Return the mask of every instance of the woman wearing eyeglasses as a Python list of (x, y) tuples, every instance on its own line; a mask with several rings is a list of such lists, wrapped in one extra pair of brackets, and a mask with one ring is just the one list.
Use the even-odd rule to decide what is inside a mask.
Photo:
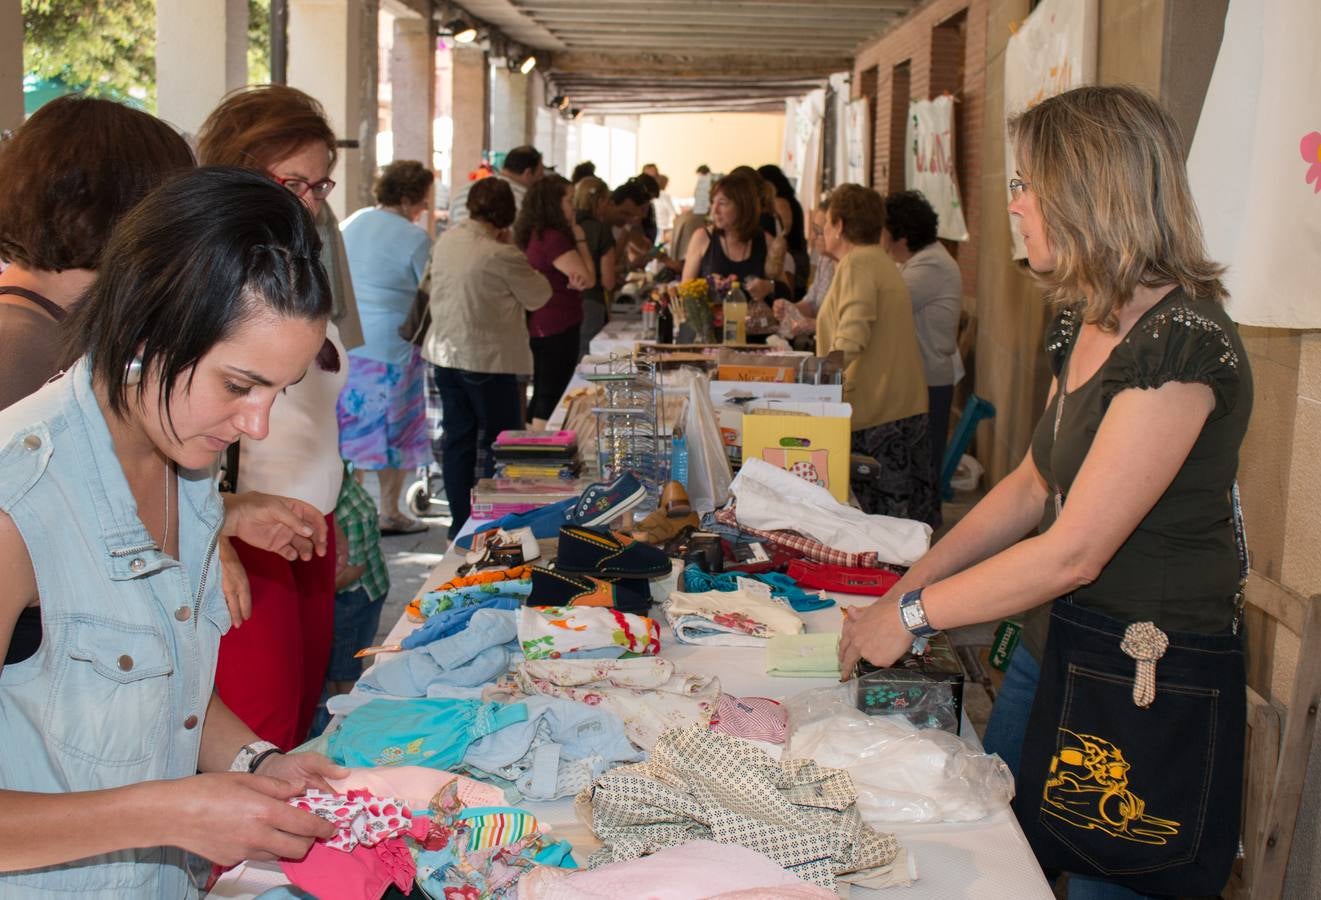
[(271, 417), (269, 434), (262, 440), (240, 439), (234, 487), (239, 491), (255, 490), (295, 497), (315, 507), (326, 519), (332, 538), (330, 554), (294, 562), (235, 540), (234, 547), (250, 588), (250, 618), (222, 639), (216, 681), (220, 696), (258, 736), (287, 751), (305, 739), (322, 691), (332, 646), (335, 567), (333, 514), (342, 478), (336, 400), (348, 376), (346, 350), (363, 344), (340, 231), (324, 201), (336, 184), (329, 176), (336, 159), (335, 137), (318, 102), (303, 92), (284, 86), (267, 85), (241, 89), (226, 96), (203, 124), (198, 137), (198, 154), (201, 165), (236, 165), (258, 171), (285, 187), (314, 215), (323, 244), (322, 257), (335, 299), (335, 321), (328, 327), (326, 356), (339, 357), (325, 368), (313, 367), (302, 381), (286, 389)]
[[(1070, 878), (1069, 898), (1132, 897), (1136, 889), (1155, 894), (1217, 894), (1220, 884), (1160, 881), (1159, 874), (1194, 858), (1212, 881), (1227, 876), (1237, 847), (1244, 721), (1243, 641), (1238, 628), (1239, 588), (1247, 568), (1233, 485), (1252, 404), (1252, 379), (1244, 346), (1224, 307), (1223, 267), (1208, 259), (1184, 164), (1183, 143), (1169, 114), (1151, 96), (1130, 87), (1086, 87), (1049, 98), (1010, 122), (1016, 150), (1009, 213), (1018, 221), (1031, 271), (1056, 309), (1045, 343), (1054, 381), (1025, 458), (875, 605), (847, 616), (839, 648), (844, 673), (861, 658), (884, 667), (929, 632), (1027, 613), (1023, 639), (1014, 652), (985, 734), (985, 748), (999, 754), (1020, 776), (1016, 810), (1039, 855), (1072, 854), (1042, 861), (1086, 876)], [(1146, 696), (1143, 658), (1155, 673)]]

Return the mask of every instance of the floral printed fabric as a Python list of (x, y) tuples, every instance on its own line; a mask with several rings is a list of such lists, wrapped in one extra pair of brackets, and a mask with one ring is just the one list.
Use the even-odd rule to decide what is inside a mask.
[(804, 630), (804, 622), (784, 601), (773, 598), (767, 586), (756, 585), (765, 589), (765, 595), (742, 589), (731, 591), (712, 590), (699, 593), (672, 592), (665, 604), (665, 615), (675, 634), (677, 640), (683, 643), (740, 646), (763, 646), (770, 636), (798, 634)]
[(411, 832), (415, 827), (424, 831), (429, 821), (420, 817), (415, 824), (410, 812), (403, 802), (395, 798), (379, 798), (364, 790), (351, 790), (345, 795), (333, 794), (314, 789), (310, 789), (288, 801), (289, 805), (310, 812), (338, 827), (338, 835), (323, 842), (329, 848), (346, 852), (352, 851), (360, 844), (370, 847), (388, 839)]
[(602, 607), (526, 607), (522, 609), (518, 627), (518, 638), (525, 657), (530, 660), (570, 658), (574, 657), (617, 658), (625, 653), (656, 655), (660, 652), (659, 628), (653, 619)]
[(721, 685), (716, 677), (677, 672), (671, 661), (656, 656), (614, 660), (531, 660), (516, 666), (509, 675), (515, 690), (527, 695), (539, 694), (563, 698), (608, 710), (623, 720), (627, 736), (633, 744), (644, 750), (650, 750), (667, 728), (697, 725), (707, 729), (718, 705)]
[(592, 792), (592, 828), (605, 845), (588, 860), (591, 869), (700, 839), (738, 845), (761, 852), (798, 877), (827, 888), (834, 888), (836, 874), (890, 865), (900, 850), (894, 836), (879, 832), (864, 824), (856, 804), (856, 791), (847, 771), (823, 767), (806, 758), (776, 761), (748, 742), (698, 726), (664, 732), (647, 762), (617, 767), (599, 778)]

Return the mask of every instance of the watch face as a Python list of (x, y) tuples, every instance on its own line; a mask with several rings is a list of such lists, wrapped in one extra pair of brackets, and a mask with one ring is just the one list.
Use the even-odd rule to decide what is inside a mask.
[(915, 606), (911, 605), (901, 606), (901, 615), (906, 628), (910, 628), (920, 625), (922, 621), (919, 611)]

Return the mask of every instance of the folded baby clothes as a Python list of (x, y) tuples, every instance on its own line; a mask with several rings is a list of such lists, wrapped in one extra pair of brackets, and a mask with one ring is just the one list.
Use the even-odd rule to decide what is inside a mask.
[(723, 591), (735, 591), (738, 587), (738, 578), (745, 578), (768, 585), (772, 596), (786, 601), (797, 612), (806, 612), (830, 607), (834, 604), (833, 600), (818, 593), (804, 590), (788, 575), (774, 572), (756, 573), (741, 573), (728, 571), (719, 573), (708, 573), (690, 563), (683, 571), (683, 589), (690, 592)]
[(350, 713), (329, 738), (328, 755), (339, 764), (349, 766), (379, 766), (418, 765), (450, 770), (458, 765), (472, 742), (509, 725), (527, 720), (527, 708), (521, 704), (482, 703), (478, 701), (443, 699), (418, 699), (414, 700), (376, 700)]
[(811, 884), (788, 872), (763, 854), (735, 844), (718, 843), (708, 840), (693, 840), (677, 846), (664, 848), (649, 856), (612, 863), (588, 870), (538, 869), (525, 876), (519, 883), (519, 900), (614, 900), (621, 897), (642, 898), (646, 900), (696, 900), (739, 890), (751, 891), (750, 897), (780, 896), (775, 891), (790, 887), (808, 891), (795, 896), (828, 900), (837, 896), (834, 892)]
[(427, 618), (452, 609), (479, 608), (495, 597), (500, 596), (527, 596), (531, 588), (530, 578), (519, 578), (426, 592), (419, 598), (419, 611)]
[(678, 672), (671, 661), (656, 656), (616, 660), (529, 660), (511, 669), (510, 678), (514, 688), (524, 694), (554, 696), (610, 711), (623, 720), (627, 736), (633, 744), (645, 750), (652, 748), (665, 729), (696, 724), (706, 729), (716, 710), (721, 690), (717, 677)]
[(600, 777), (591, 791), (592, 829), (605, 844), (588, 861), (591, 868), (642, 856), (699, 838), (756, 850), (799, 877), (825, 888), (835, 887), (835, 874), (888, 865), (897, 857), (899, 846), (894, 837), (865, 825), (856, 804), (856, 791), (846, 771), (823, 767), (808, 759), (774, 760), (748, 741), (697, 727), (670, 729), (660, 738), (646, 763), (619, 766)]
[(379, 900), (392, 885), (403, 891), (410, 890), (417, 871), (413, 858), (404, 839), (394, 838), (372, 846), (360, 845), (350, 852), (335, 850), (318, 841), (301, 860), (281, 860), (280, 866), (286, 877), (297, 887), (319, 900)]
[(666, 618), (673, 629), (677, 640), (682, 643), (734, 646), (764, 646), (765, 640), (774, 634), (797, 634), (804, 630), (803, 620), (783, 601), (771, 598), (768, 588), (764, 594), (747, 587), (732, 591), (709, 591), (697, 593), (678, 591), (671, 593), (664, 606)]
[(838, 648), (839, 633), (827, 632), (772, 637), (766, 644), (767, 673), (774, 676), (818, 678), (839, 678)]
[(465, 766), (514, 783), (526, 799), (541, 801), (574, 795), (615, 763), (638, 761), (640, 755), (627, 738), (623, 721), (610, 711), (550, 696), (528, 696), (522, 703), (528, 710), (528, 720), (505, 727), (471, 744), (464, 756)]
[(518, 640), (526, 659), (597, 658), (617, 658), (626, 653), (654, 655), (660, 651), (659, 630), (655, 620), (602, 607), (523, 607), (519, 616), (517, 631)]
[[(376, 699), (398, 700), (415, 698), (385, 692), (374, 686), (366, 684), (361, 678), (349, 693), (327, 697), (326, 707), (331, 716), (343, 716)], [(427, 687), (425, 696), (433, 698), (441, 698), (479, 700), (483, 699), (483, 686), (456, 686), (433, 683)]]
[(343, 779), (327, 779), (330, 786), (338, 792), (346, 794), (351, 790), (366, 790), (378, 796), (398, 797), (410, 810), (425, 810), (433, 797), (443, 789), (450, 788), (460, 802), (466, 806), (483, 806), (499, 804), (503, 801), (503, 794), (498, 788), (462, 775), (420, 766), (401, 765), (384, 768), (353, 768)]
[(769, 698), (753, 697), (736, 697), (721, 693), (716, 715), (711, 722), (711, 730), (748, 739), (777, 744), (784, 743), (787, 729), (787, 714), (782, 704)]
[(518, 613), (508, 610), (485, 608), (475, 610), (464, 630), (399, 653), (384, 656), (361, 677), (360, 682), (366, 690), (407, 697), (424, 697), (432, 685), (440, 684), (464, 687), (475, 687), (492, 681), (507, 671), (513, 654), (517, 652)]
[[(455, 606), (431, 616), (421, 625), (399, 643), (406, 649), (412, 649), (458, 633), (464, 630), (475, 613), (482, 609), (517, 610), (522, 606), (530, 590), (530, 579), (523, 588), (481, 595), (479, 599), (468, 605)], [(500, 587), (510, 582), (502, 582), (494, 585), (484, 585), (479, 587)], [(514, 581), (513, 585), (523, 584)]]

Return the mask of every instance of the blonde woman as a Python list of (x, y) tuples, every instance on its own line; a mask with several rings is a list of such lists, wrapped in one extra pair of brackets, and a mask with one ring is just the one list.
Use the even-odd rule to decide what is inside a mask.
[[(1222, 268), (1208, 259), (1184, 168), (1181, 139), (1168, 113), (1134, 87), (1088, 87), (1051, 98), (1013, 120), (1017, 172), (1009, 187), (1031, 269), (1057, 310), (1045, 343), (1054, 375), (1048, 402), (1025, 458), (876, 605), (848, 617), (839, 652), (846, 673), (859, 658), (888, 666), (921, 634), (1027, 612), (1026, 638), (1016, 650), (987, 729), (985, 745), (1020, 771), (1016, 810), (1040, 856), (1052, 839), (1086, 847), (1098, 865), (1075, 869), (1091, 877), (1071, 879), (1069, 897), (1133, 896), (1129, 888), (1151, 893), (1214, 894), (1219, 888), (1193, 889), (1186, 873), (1173, 886), (1158, 877), (1182, 871), (1153, 855), (1180, 851), (1201, 862), (1211, 882), (1228, 873), (1236, 845), (1243, 742), (1243, 661), (1236, 607), (1240, 576), (1233, 480), (1252, 405), (1252, 377), (1239, 335), (1223, 308)], [(1147, 707), (1129, 699), (1138, 665), (1130, 654), (1156, 656), (1154, 694)], [(1043, 788), (1037, 726), (1046, 726), (1058, 777)], [(1188, 725), (1177, 724), (1190, 697), (1206, 708)], [(1102, 688), (1118, 692), (1113, 707), (1087, 699)], [(1115, 712), (1112, 722), (1085, 721), (1102, 706)], [(1057, 795), (1068, 784), (1075, 806)]]

